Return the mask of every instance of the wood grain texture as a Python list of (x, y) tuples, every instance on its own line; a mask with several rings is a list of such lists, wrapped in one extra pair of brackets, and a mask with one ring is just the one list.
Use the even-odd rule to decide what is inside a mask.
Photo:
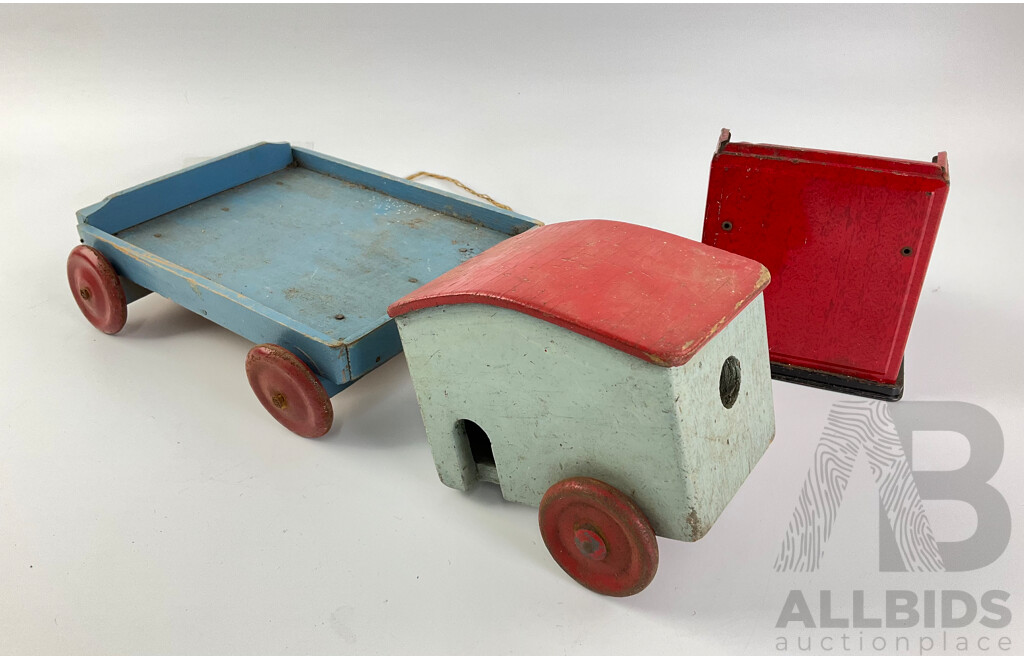
[[(537, 506), (549, 486), (568, 477), (587, 476), (606, 482), (631, 497), (649, 518), (659, 536), (692, 541), (704, 535), (760, 457), (775, 433), (762, 297), (757, 297), (684, 365), (666, 369), (559, 326), (522, 313), (491, 305), (465, 304), (428, 307), (396, 318), (439, 476), (446, 485), (465, 491), (478, 481), (477, 467), (458, 420), (469, 419), (480, 426), (490, 439), (498, 481), (505, 499)], [(731, 355), (738, 357), (743, 369), (738, 401), (728, 410), (720, 402), (719, 379), (724, 361)]]
[(433, 306), (466, 303), (480, 303), (514, 310), (548, 321), (655, 364), (672, 367), (685, 364), (769, 283), (768, 271), (759, 263), (671, 234), (636, 225), (603, 220), (586, 220), (542, 226), (506, 241), (392, 304), (388, 311), (392, 317)]

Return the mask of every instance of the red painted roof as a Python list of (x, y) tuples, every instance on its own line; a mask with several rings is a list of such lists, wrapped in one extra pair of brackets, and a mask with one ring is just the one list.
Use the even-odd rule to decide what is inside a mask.
[(393, 303), (387, 311), (393, 317), (433, 306), (472, 303), (486, 304), (511, 309), (548, 321), (658, 365), (682, 366), (746, 306), (769, 282), (769, 272), (758, 262), (678, 236), (637, 225), (603, 220), (585, 220), (540, 226), (496, 245)]

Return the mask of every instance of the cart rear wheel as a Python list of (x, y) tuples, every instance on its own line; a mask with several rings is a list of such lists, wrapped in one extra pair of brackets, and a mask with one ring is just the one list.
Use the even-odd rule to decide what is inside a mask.
[(548, 489), (540, 504), (539, 519), (541, 535), (551, 555), (563, 570), (585, 587), (600, 594), (614, 596), (629, 596), (640, 592), (651, 582), (657, 570), (659, 556), (656, 537), (648, 520), (631, 499), (616, 489), (598, 480), (585, 477), (576, 477), (560, 481)]
[(80, 244), (72, 250), (67, 261), (67, 276), (72, 293), (80, 310), (89, 322), (98, 329), (107, 334), (115, 334), (123, 328), (127, 319), (127, 303), (125, 294), (118, 275), (105, 257), (96, 249)]
[(304, 437), (313, 438), (323, 436), (331, 428), (333, 421), (333, 406), (322, 384), (306, 364), (289, 351), (275, 344), (261, 344), (250, 350), (246, 359), (246, 373), (252, 389), (266, 410), (280, 423), (293, 432)]

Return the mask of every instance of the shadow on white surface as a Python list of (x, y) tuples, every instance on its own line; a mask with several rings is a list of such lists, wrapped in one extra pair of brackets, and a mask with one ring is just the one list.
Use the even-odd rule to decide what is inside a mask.
[(336, 418), (332, 429), (319, 441), (339, 444), (343, 446), (385, 450), (412, 443), (421, 436), (425, 445), (426, 441), (419, 415), (419, 410), (409, 377), (404, 355), (400, 354), (379, 367), (342, 392), (331, 398)]
[[(143, 298), (129, 304), (127, 322), (124, 328), (117, 336), (127, 341), (143, 341), (164, 339), (198, 333), (237, 337), (208, 319), (152, 292)], [(239, 343), (246, 341), (239, 337)]]

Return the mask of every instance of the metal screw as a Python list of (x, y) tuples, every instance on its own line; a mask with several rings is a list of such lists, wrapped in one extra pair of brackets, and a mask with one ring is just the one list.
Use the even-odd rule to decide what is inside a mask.
[(901, 249), (901, 254), (904, 256), (909, 256), (913, 253), (913, 249), (911, 247), (907, 246)]
[(89, 300), (91, 297), (91, 291), (87, 288), (82, 288), (79, 292), (80, 297), (84, 300)]
[(733, 224), (729, 221), (724, 221), (721, 226), (724, 231), (731, 231), (733, 227)]
[(339, 313), (339, 314), (334, 315), (334, 319), (339, 320), (343, 320), (346, 318), (344, 314)]
[(275, 407), (282, 410), (287, 408), (288, 404), (287, 399), (283, 393), (275, 393), (272, 398), (272, 402)]
[(417, 278), (411, 277), (407, 280), (411, 283), (418, 283), (419, 281)]

